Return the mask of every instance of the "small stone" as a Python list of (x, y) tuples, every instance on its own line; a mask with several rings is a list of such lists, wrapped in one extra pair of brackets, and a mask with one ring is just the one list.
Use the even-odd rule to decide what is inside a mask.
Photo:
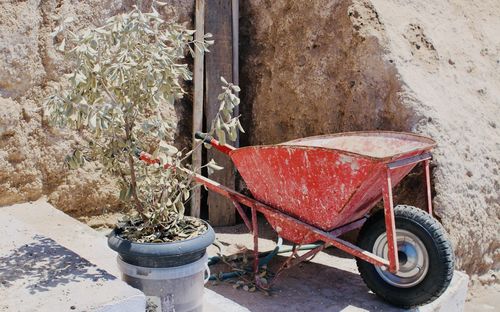
[(455, 65), (455, 62), (453, 60), (449, 59), (448, 62), (450, 65)]
[(70, 308), (71, 310), (75, 310), (76, 308), (76, 306), (71, 306)]

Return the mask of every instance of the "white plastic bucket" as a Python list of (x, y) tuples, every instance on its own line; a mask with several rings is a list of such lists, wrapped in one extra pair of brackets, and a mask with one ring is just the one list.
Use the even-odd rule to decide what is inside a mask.
[(206, 253), (203, 257), (195, 262), (180, 266), (167, 268), (149, 268), (132, 265), (124, 262), (118, 257), (117, 259), (119, 268), (123, 274), (122, 278), (130, 285), (141, 290), (148, 296), (160, 297), (161, 311), (189, 312), (202, 311), (203, 301), (204, 286), (210, 274), (208, 267), (208, 257)]

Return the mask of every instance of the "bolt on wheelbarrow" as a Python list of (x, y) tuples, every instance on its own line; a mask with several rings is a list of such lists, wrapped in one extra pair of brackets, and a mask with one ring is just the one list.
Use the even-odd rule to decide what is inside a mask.
[[(435, 145), (434, 140), (414, 134), (384, 131), (370, 132), (353, 132), (304, 138), (274, 145), (235, 148), (219, 142), (206, 134), (196, 133), (196, 137), (229, 155), (253, 196), (249, 197), (196, 173), (194, 179), (209, 189), (230, 199), (254, 238), (254, 273), (258, 273), (258, 239), (257, 212), (262, 213), (280, 237), (298, 245), (320, 241), (324, 243), (293, 261), (304, 260), (331, 245), (355, 257), (361, 277), (373, 292), (389, 302), (400, 307), (412, 307), (432, 301), (446, 290), (453, 276), (454, 259), (451, 245), (442, 226), (432, 216), (430, 173), (431, 150)], [(426, 211), (415, 207), (403, 205), (394, 207), (392, 189), (418, 164), (422, 164), (424, 171), (424, 181), (427, 204)], [(340, 235), (361, 227), (356, 245), (341, 239)], [(379, 200), (383, 201), (383, 209), (370, 214)], [(247, 217), (241, 205), (250, 207), (251, 219)], [(151, 161), (148, 154), (142, 152), (141, 159)], [(259, 281), (256, 274), (256, 285)]]

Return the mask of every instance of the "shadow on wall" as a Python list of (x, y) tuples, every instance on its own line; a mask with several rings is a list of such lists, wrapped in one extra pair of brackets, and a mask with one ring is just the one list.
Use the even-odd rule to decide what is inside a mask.
[(33, 236), (34, 242), (24, 245), (7, 255), (0, 257), (0, 288), (14, 286), (16, 282), (22, 280), (26, 289), (32, 294), (39, 292), (47, 291), (51, 288), (67, 284), (84, 280), (90, 280), (94, 282), (109, 280), (115, 280), (116, 278), (73, 252), (60, 245), (52, 239), (38, 235)]
[[(413, 101), (401, 81), (393, 60), (386, 53), (384, 46), (385, 34), (384, 27), (373, 7), (368, 5), (361, 8), (353, 5), (352, 0), (319, 0), (303, 2), (283, 1), (262, 1), (252, 0), (243, 2), (241, 6), (241, 43), (240, 52), (242, 99), (241, 110), (243, 125), (247, 132), (241, 136), (241, 145), (275, 144), (289, 140), (309, 136), (352, 131), (373, 130), (413, 131), (421, 118), (408, 103)], [(404, 179), (394, 191), (396, 204), (405, 204), (425, 208), (421, 168), (417, 165), (408, 178)], [(372, 29), (374, 35), (366, 36), (362, 33), (360, 25)], [(359, 9), (367, 10), (361, 15)]]
[(366, 130), (387, 130), (406, 131), (411, 130), (418, 118), (410, 108), (403, 104), (404, 89), (392, 60), (386, 56), (380, 40), (384, 40), (383, 26), (374, 14), (373, 19), (361, 23), (368, 23), (380, 33), (380, 37), (364, 37), (357, 26), (359, 15), (349, 0), (319, 0), (304, 2), (282, 1), (245, 1), (241, 7), (241, 75), (242, 97), (241, 115), (247, 135), (242, 135), (242, 145), (274, 144), (301, 137), (340, 132)]

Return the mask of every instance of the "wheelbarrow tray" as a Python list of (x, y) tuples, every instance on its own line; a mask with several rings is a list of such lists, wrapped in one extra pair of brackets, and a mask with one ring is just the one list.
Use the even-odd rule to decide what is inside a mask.
[[(428, 138), (408, 133), (377, 131), (375, 132), (357, 132), (308, 137), (275, 145), (261, 146), (252, 146), (235, 149), (229, 153), (238, 170), (254, 198), (284, 213), (325, 231), (330, 231), (365, 216), (382, 197), (382, 187), (385, 182), (385, 171), (388, 163), (425, 153), (435, 146), (435, 142)], [(307, 239), (307, 233), (298, 229), (285, 220), (265, 215), (273, 227), (283, 238), (299, 243), (306, 243), (315, 238)], [(392, 170), (392, 182), (394, 186), (413, 169), (416, 164), (412, 163)]]

